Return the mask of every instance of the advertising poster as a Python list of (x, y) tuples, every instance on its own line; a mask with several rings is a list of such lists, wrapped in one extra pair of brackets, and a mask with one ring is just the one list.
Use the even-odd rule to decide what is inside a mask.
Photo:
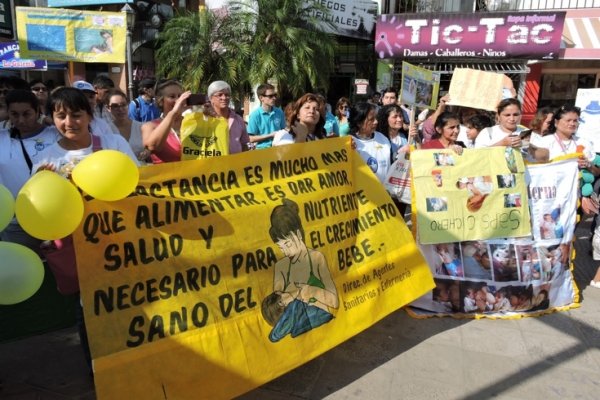
[(451, 80), (449, 90), (450, 104), (454, 105), (474, 108), (492, 111), (495, 111), (498, 104), (502, 99), (503, 82), (505, 75), (497, 73), (465, 68), (455, 68)]
[(531, 181), (528, 189), (533, 235), (517, 238), (501, 238), (490, 240), (453, 241), (421, 246), (422, 252), (430, 266), (436, 285), (433, 291), (412, 303), (409, 311), (413, 316), (451, 315), (461, 317), (477, 317), (508, 318), (523, 315), (535, 315), (578, 306), (579, 298), (572, 274), (571, 247), (576, 221), (578, 168), (576, 158), (545, 164), (527, 165)]
[(575, 105), (581, 109), (579, 125), (577, 132), (577, 136), (584, 138), (592, 143), (594, 147), (594, 152), (600, 153), (600, 89), (578, 89)]
[(71, 61), (93, 63), (125, 63), (126, 23), (125, 14), (95, 11), (82, 11), (76, 10), (24, 7), (17, 7), (16, 11), (19, 42), (22, 57), (61, 61)]
[(465, 149), (460, 156), (451, 149), (437, 150), (419, 150), (411, 153), (412, 174), (415, 188), (414, 192), (417, 211), (417, 228), (419, 244), (444, 243), (450, 241), (482, 240), (501, 237), (515, 237), (529, 235), (531, 231), (525, 179), (525, 167), (521, 155), (511, 148), (497, 147), (478, 149)]
[(495, 60), (518, 59), (532, 59), (549, 60), (558, 59), (565, 16), (565, 11), (510, 11), (508, 12), (393, 14), (383, 14), (378, 17), (375, 38), (375, 50), (379, 58), (400, 58), (405, 59), (416, 58), (435, 59), (441, 61), (445, 59), (478, 58)]
[(439, 74), (425, 68), (415, 66), (403, 61), (402, 66), (401, 97), (401, 102), (407, 105), (432, 109), (436, 109), (440, 82), (440, 78)]
[(434, 288), (431, 272), (388, 194), (345, 137), (227, 156), (227, 161), (199, 160), (140, 167), (140, 181), (134, 196), (113, 203), (86, 198), (84, 220), (74, 235), (85, 318), (93, 360), (96, 393), (99, 399), (136, 398), (152, 399), (189, 398), (208, 399), (236, 397), (314, 358), (374, 324), (387, 315)]

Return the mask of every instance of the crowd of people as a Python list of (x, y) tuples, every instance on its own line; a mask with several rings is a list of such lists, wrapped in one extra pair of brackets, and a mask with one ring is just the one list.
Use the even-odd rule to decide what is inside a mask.
[[(453, 106), (448, 95), (442, 96), (436, 109), (415, 113), (399, 101), (398, 92), (392, 88), (385, 89), (379, 98), (352, 104), (348, 97), (341, 97), (331, 110), (322, 94), (307, 93), (281, 108), (277, 104), (278, 96), (275, 86), (263, 83), (256, 91), (260, 106), (249, 115), (248, 123), (231, 108), (231, 87), (226, 81), (214, 81), (208, 87), (203, 112), (215, 118), (225, 119), (228, 127), (228, 154), (337, 137), (352, 136), (352, 145), (380, 182), (384, 182), (393, 163), (412, 149), (447, 149), (459, 155), (467, 148), (499, 146), (516, 148), (532, 161), (546, 161), (569, 153), (581, 153), (577, 166), (595, 178), (600, 175), (600, 168), (591, 143), (576, 136), (580, 111), (577, 107), (566, 105), (556, 110), (540, 109), (528, 129), (521, 125), (521, 102), (512, 96), (499, 102), (496, 113)], [(130, 100), (107, 76), (100, 75), (92, 82), (78, 81), (69, 86), (52, 88), (39, 80), (28, 82), (18, 78), (0, 78), (0, 176), (0, 180), (15, 196), (31, 175), (41, 170), (52, 170), (67, 178), (77, 163), (99, 149), (113, 149), (125, 153), (138, 165), (181, 161), (182, 154), (181, 124), (190, 107), (189, 100), (193, 93), (175, 79), (141, 81), (138, 86), (139, 97)], [(463, 299), (463, 312), (530, 309), (547, 301), (547, 293), (517, 293), (519, 289), (501, 290), (491, 293), (485, 285), (454, 294), (454, 299)], [(490, 276), (490, 269), (481, 267), (485, 262), (480, 250), (474, 244), (464, 265), (457, 261), (455, 248), (438, 244), (437, 251), (442, 261), (439, 273), (448, 276)], [(14, 220), (1, 234), (1, 240), (19, 243), (39, 252), (41, 242), (21, 229)], [(476, 211), (487, 195), (482, 185), (467, 180), (455, 183), (464, 187), (477, 204), (467, 205)], [(583, 212), (598, 213), (598, 204), (590, 192), (582, 201)], [(440, 303), (447, 303), (452, 310), (458, 307), (448, 298), (452, 292), (448, 286), (437, 290)], [(392, 197), (403, 216), (408, 205)], [(600, 268), (590, 285), (600, 288)], [(556, 235), (556, 230), (546, 230), (543, 236)], [(540, 272), (531, 268), (526, 272), (531, 275)]]

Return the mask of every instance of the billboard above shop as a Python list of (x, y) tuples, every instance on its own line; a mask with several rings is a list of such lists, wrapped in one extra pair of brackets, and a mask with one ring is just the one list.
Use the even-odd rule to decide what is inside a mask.
[(392, 14), (381, 15), (378, 19), (375, 40), (375, 49), (379, 58), (426, 59), (430, 58), (443, 59), (479, 58), (484, 59), (554, 59), (558, 58), (565, 15), (565, 12), (523, 12), (438, 14)]
[[(304, 4), (305, 8), (310, 8), (314, 5), (320, 6), (321, 10), (313, 9), (311, 13), (316, 20), (322, 22), (320, 28), (325, 32), (340, 36), (352, 37), (363, 39), (372, 40), (377, 16), (378, 5), (376, 1), (372, 0), (304, 0)], [(258, 3), (254, 0), (206, 0), (205, 3), (207, 8), (221, 15), (227, 15), (227, 13), (237, 10), (244, 4), (253, 10), (258, 10)]]
[(133, 3), (133, 0), (48, 0), (48, 7), (67, 7), (76, 6), (97, 5), (120, 4), (129, 3)]

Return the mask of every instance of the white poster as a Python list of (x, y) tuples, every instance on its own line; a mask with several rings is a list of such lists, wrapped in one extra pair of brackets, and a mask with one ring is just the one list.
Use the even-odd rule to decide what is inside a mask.
[(578, 89), (575, 105), (581, 109), (580, 122), (577, 132), (577, 136), (584, 138), (593, 143), (595, 152), (600, 154), (600, 89)]

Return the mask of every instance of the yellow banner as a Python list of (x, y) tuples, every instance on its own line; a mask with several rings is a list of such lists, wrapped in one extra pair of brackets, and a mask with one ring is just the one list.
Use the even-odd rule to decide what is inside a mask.
[(432, 275), (395, 206), (370, 169), (351, 148), (347, 137), (243, 153), (216, 159), (188, 161), (141, 167), (137, 194), (116, 203), (87, 199), (84, 220), (74, 237), (78, 253), (78, 266), (85, 316), (95, 370), (96, 391), (99, 399), (132, 398), (156, 399), (173, 398), (230, 398), (252, 389), (320, 355), (433, 288)]
[(411, 161), (416, 200), (418, 237), (421, 244), (429, 244), (525, 236), (531, 234), (531, 228), (525, 178), (525, 165), (519, 152), (509, 147), (490, 147), (481, 149), (465, 149), (460, 156), (452, 150), (419, 150), (411, 153)]
[(228, 121), (224, 118), (218, 118), (207, 116), (201, 112), (192, 112), (185, 115), (181, 125), (182, 155), (182, 160), (194, 160), (221, 156), (229, 154), (229, 136)]
[(126, 20), (125, 13), (117, 13), (48, 8), (16, 7), (17, 27), (21, 57), (28, 58), (63, 61), (71, 61), (93, 63), (101, 62), (106, 63), (125, 63), (126, 29)]

